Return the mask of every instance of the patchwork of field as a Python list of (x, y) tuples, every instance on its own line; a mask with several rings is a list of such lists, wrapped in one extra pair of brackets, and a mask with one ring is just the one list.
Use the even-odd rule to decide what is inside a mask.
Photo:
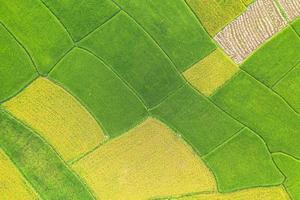
[(0, 200), (39, 199), (55, 200), (59, 199), (150, 200), (177, 199), (185, 200), (300, 200), (300, 90), (300, 0), (100, 0), (57, 1), (53, 0), (0, 0)]

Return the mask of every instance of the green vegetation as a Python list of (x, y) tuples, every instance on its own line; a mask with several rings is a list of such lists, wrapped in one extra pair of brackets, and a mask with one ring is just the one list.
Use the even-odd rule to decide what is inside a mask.
[(243, 3), (247, 6), (251, 4), (254, 0), (242, 0)]
[(263, 141), (250, 130), (248, 129), (243, 129), (239, 134), (203, 158), (204, 160), (216, 176), (219, 192), (230, 192), (245, 188), (248, 188), (256, 186), (263, 186), (278, 185), (282, 183), (284, 179), (283, 175), (279, 171), (274, 164), (266, 146)]
[(117, 6), (113, 4), (113, 2), (109, 0), (90, 0), (87, 2), (83, 0), (66, 0), (62, 1), (52, 0), (42, 0), (53, 13), (59, 18), (71, 35), (74, 40), (77, 41), (79, 40), (111, 18), (115, 13), (119, 10)]
[(107, 63), (125, 80), (134, 88), (144, 101), (147, 107), (151, 107), (157, 104), (166, 96), (171, 92), (182, 85), (183, 81), (171, 63), (159, 48), (135, 22), (123, 12), (121, 12), (102, 27), (88, 37), (82, 40), (79, 45), (89, 49), (104, 60)]
[(241, 72), (236, 76), (224, 87), (219, 90), (212, 98), (215, 103), (231, 115), (253, 130), (258, 134), (261, 135), (269, 147), (271, 151), (282, 151), (287, 152), (295, 156), (300, 157), (300, 150), (298, 147), (298, 142), (300, 138), (299, 132), (300, 128), (300, 122), (299, 117), (280, 97), (252, 77), (243, 72)]
[(204, 0), (187, 0), (188, 3), (194, 11), (201, 21), (201, 22), (208, 32), (213, 36), (217, 34), (223, 28), (246, 10), (246, 8), (242, 1), (232, 0), (208, 0), (210, 1)]
[(141, 102), (137, 98), (111, 70), (105, 64), (92, 54), (82, 49), (75, 48), (65, 57), (49, 75), (50, 79), (53, 79), (73, 94), (93, 113), (97, 120), (97, 121), (101, 123), (110, 136), (116, 136), (134, 126), (145, 117), (146, 111)]
[(197, 92), (188, 86), (185, 86), (180, 89), (173, 95), (168, 98), (151, 112), (156, 117), (160, 119), (169, 126), (175, 128), (183, 137), (186, 140), (202, 155), (203, 155), (209, 152), (241, 129), (241, 124), (229, 117), (204, 97), (200, 96)]
[(116, 2), (138, 22), (154, 39), (167, 54), (175, 64), (179, 71), (183, 71), (189, 67), (189, 66), (203, 58), (210, 53), (216, 48), (214, 44), (197, 19), (183, 0), (173, 0), (169, 1), (155, 0), (148, 1), (145, 4), (145, 0), (113, 0)]
[[(17, 0), (0, 0), (0, 149), (8, 155), (26, 183), (44, 199), (56, 200), (129, 199), (182, 198), (198, 194), (201, 199), (270, 199), (287, 200), (289, 191), (294, 200), (299, 199), (300, 142), (300, 25), (298, 0), (236, 0)], [(179, 143), (170, 143), (166, 138), (156, 134), (155, 124), (151, 124), (123, 146), (116, 143), (115, 147), (103, 151), (107, 143), (113, 143), (133, 130), (149, 117), (160, 121), (172, 130), (168, 130)], [(8, 174), (4, 168), (0, 182), (0, 197), (3, 189), (14, 193), (16, 183), (5, 187)], [(89, 159), (84, 165), (79, 177), (70, 167)], [(194, 162), (187, 156), (181, 156), (186, 150), (191, 151)], [(187, 149), (176, 152), (180, 144)], [(138, 186), (142, 192), (135, 192)], [(142, 151), (132, 147), (141, 147)], [(102, 161), (110, 160), (110, 164)]]
[(37, 74), (33, 65), (25, 50), (22, 47), (5, 28), (0, 22), (0, 42), (1, 46), (0, 51), (0, 84), (0, 102), (10, 97), (15, 94), (33, 79)]
[(297, 64), (300, 60), (300, 56), (299, 52), (300, 46), (300, 40), (298, 36), (292, 28), (290, 26), (278, 34), (265, 44), (251, 56), (245, 61), (240, 67), (255, 77), (260, 81), (270, 87), (274, 85), (282, 76)]
[(27, 49), (32, 57), (41, 74), (46, 74), (63, 55), (66, 52), (71, 48), (72, 44), (71, 38), (68, 35), (64, 28), (44, 5), (38, 0), (15, 0), (11, 1), (1, 1), (0, 12), (0, 20), (20, 41)]
[(292, 23), (292, 26), (298, 34), (300, 37), (300, 19), (296, 20)]
[(291, 197), (296, 200), (300, 198), (300, 189), (299, 191), (300, 185), (300, 161), (294, 158), (283, 153), (274, 153), (272, 155), (277, 165), (284, 174), (286, 177), (284, 184)]
[(11, 159), (16, 166), (26, 178), (27, 180), (39, 194), (43, 199), (52, 200), (62, 199), (69, 200), (79, 199), (86, 200), (93, 199), (90, 193), (80, 180), (67, 168), (63, 162), (49, 145), (48, 145), (39, 137), (33, 132), (12, 118), (7, 114), (0, 110), (0, 146)]
[(300, 103), (299, 92), (296, 91), (300, 91), (300, 64), (298, 64), (295, 68), (288, 73), (287, 73), (285, 77), (281, 80), (274, 86), (274, 90), (277, 92), (290, 103), (291, 106), (299, 113), (300, 113)]

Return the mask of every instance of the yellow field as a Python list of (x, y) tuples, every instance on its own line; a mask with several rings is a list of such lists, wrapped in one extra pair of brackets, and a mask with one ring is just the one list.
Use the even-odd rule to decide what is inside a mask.
[(243, 12), (247, 9), (246, 8), (245, 6), (241, 1), (233, 0), (219, 1), (221, 0), (187, 0), (187, 2), (191, 7), (200, 20), (202, 24), (207, 31), (211, 36), (213, 36), (220, 31), (224, 27), (228, 24)]
[(216, 184), (212, 174), (205, 165), (182, 140), (182, 139), (175, 135), (173, 131), (158, 121), (150, 118), (120, 137), (115, 139), (99, 148), (95, 151), (76, 163), (72, 166), (85, 180), (99, 198), (108, 200), (145, 199), (155, 196), (173, 195), (199, 191), (216, 191)]
[(183, 74), (188, 81), (196, 88), (202, 93), (207, 96), (210, 96), (215, 90), (221, 86), (235, 74), (239, 70), (238, 66), (225, 55), (220, 49), (216, 49), (216, 50), (206, 57), (184, 72)]
[(291, 199), (289, 197), (283, 188), (278, 186), (278, 187), (255, 188), (253, 189), (244, 190), (232, 193), (224, 194), (207, 194), (197, 195), (188, 197), (178, 198), (181, 200), (287, 200)]
[(67, 160), (73, 159), (93, 148), (105, 139), (103, 132), (94, 119), (80, 104), (77, 100), (64, 90), (47, 79), (43, 78), (39, 78), (17, 96), (4, 104), (5, 108), (16, 117), (27, 124), (34, 129), (49, 142), (64, 159)]
[(3, 200), (31, 200), (38, 199), (38, 198), (35, 192), (27, 185), (26, 181), (21, 174), (15, 167), (14, 165), (2, 150), (0, 148), (0, 199)]

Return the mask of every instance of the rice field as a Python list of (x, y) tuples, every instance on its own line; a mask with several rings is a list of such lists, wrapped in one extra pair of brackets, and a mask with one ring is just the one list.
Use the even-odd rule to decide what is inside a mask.
[(300, 74), (300, 0), (72, 0), (59, 1), (51, 0), (0, 0), (0, 200), (97, 200), (296, 200), (300, 199)]

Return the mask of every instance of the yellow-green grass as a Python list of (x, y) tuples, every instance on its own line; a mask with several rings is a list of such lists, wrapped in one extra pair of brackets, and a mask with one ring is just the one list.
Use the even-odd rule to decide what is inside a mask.
[(251, 4), (254, 0), (242, 0), (243, 3), (247, 6)]
[(273, 153), (272, 155), (274, 159), (275, 162), (282, 172), (286, 177), (284, 184), (292, 199), (296, 200), (300, 198), (300, 193), (299, 189), (300, 185), (300, 160), (293, 157), (284, 153), (278, 152), (280, 153)]
[(78, 0), (74, 1), (70, 0), (65, 1), (47, 0), (42, 0), (45, 4), (61, 21), (65, 26), (68, 31), (74, 40), (77, 41), (81, 39), (111, 18), (119, 9), (111, 0), (89, 0), (88, 2), (84, 0)]
[(296, 32), (290, 27), (288, 27), (282, 31), (261, 47), (242, 64), (240, 67), (249, 73), (260, 81), (265, 84), (269, 87), (271, 87), (285, 74), (290, 70), (298, 63), (300, 62), (300, 55), (298, 51), (300, 48), (300, 39)]
[(289, 72), (273, 87), (274, 90), (279, 93), (282, 97), (286, 99), (293, 108), (299, 113), (300, 113), (300, 103), (299, 92), (296, 91), (300, 91), (300, 64), (299, 64), (296, 66)]
[(188, 81), (199, 91), (206, 96), (210, 96), (214, 91), (220, 87), (234, 75), (239, 71), (239, 67), (218, 48), (218, 49), (213, 52), (209, 55), (184, 72), (183, 74)]
[(246, 128), (245, 128), (232, 138), (202, 158), (215, 175), (218, 186), (218, 192), (231, 192), (243, 189), (251, 188), (259, 186), (272, 186), (281, 184), (284, 180), (284, 177), (273, 162), (269, 151), (263, 140), (252, 131)]
[(63, 55), (67, 51), (72, 47), (72, 42), (64, 28), (50, 11), (44, 6), (40, 0), (16, 0), (12, 1), (1, 1), (0, 14), (0, 21), (4, 23), (7, 27), (20, 41), (27, 49), (39, 70), (41, 74), (46, 74), (51, 68)]
[(178, 198), (180, 200), (290, 200), (290, 199), (284, 188), (280, 186), (275, 186), (277, 187), (263, 187), (243, 190), (231, 193), (221, 194), (204, 194), (194, 195), (186, 197)]
[(0, 150), (0, 199), (3, 200), (37, 200), (38, 198), (37, 194), (33, 190), (28, 184), (28, 183), (19, 171), (15, 167), (14, 165), (9, 158), (1, 148)]
[(22, 92), (12, 99), (4, 103), (4, 108), (20, 120), (24, 122), (34, 129), (53, 146), (58, 153), (66, 160), (71, 160), (89, 151), (95, 147), (105, 139), (105, 137), (101, 129), (93, 117), (82, 107), (78, 101), (63, 89), (57, 85), (45, 78), (38, 78)]
[(191, 192), (204, 191), (202, 192), (212, 191), (216, 191), (216, 185), (213, 175), (205, 165), (190, 148), (184, 142), (180, 137), (176, 136), (174, 132), (156, 119), (148, 118), (147, 120), (125, 134), (105, 144), (76, 163), (72, 165), (73, 169), (80, 174), (94, 191), (97, 197), (104, 199), (116, 200), (123, 199), (146, 199), (155, 196), (161, 196), (178, 195)]
[(29, 183), (39, 195), (41, 199), (54, 200), (62, 199), (65, 200), (71, 200), (78, 199), (87, 200), (94, 199), (87, 187), (80, 180), (68, 167), (53, 149), (46, 142), (30, 129), (12, 117), (1, 109), (0, 112), (0, 145), (6, 154), (20, 171)]
[(288, 24), (277, 7), (275, 1), (271, 0), (257, 0), (252, 4), (250, 5), (246, 12), (233, 21), (217, 34), (214, 38), (217, 42), (232, 59), (237, 63), (241, 63), (262, 44), (268, 39), (281, 30)]
[(246, 10), (246, 8), (242, 1), (238, 0), (228, 0), (224, 1), (216, 0), (187, 0), (187, 2), (191, 7), (200, 20), (203, 25), (210, 35), (213, 36), (217, 34), (220, 31), (228, 24), (238, 16)]
[(105, 64), (98, 58), (86, 50), (75, 48), (69, 52), (60, 63), (58, 63), (54, 70), (49, 74), (49, 78), (60, 84), (64, 88), (79, 99), (82, 104), (84, 104), (97, 120), (104, 128), (111, 137), (114, 137), (123, 133), (133, 127), (147, 115), (147, 112), (143, 104), (129, 87)]
[(300, 132), (300, 119), (298, 114), (278, 95), (258, 81), (254, 78), (244, 72), (240, 71), (238, 75), (234, 77), (223, 87), (212, 96), (212, 100), (229, 114), (253, 130), (262, 137), (267, 144), (271, 152), (278, 151), (286, 152), (297, 157), (300, 157), (300, 150), (298, 147), (298, 142), (300, 139), (299, 130)]
[[(149, 33), (157, 43), (166, 53), (174, 63), (179, 71), (183, 71), (194, 63), (203, 58), (216, 48), (216, 47), (212, 40), (187, 5), (184, 0), (153, 0), (145, 2), (145, 0), (113, 0), (116, 2), (127, 12), (143, 27), (145, 31)], [(145, 58), (139, 58), (143, 60)]]
[(1, 59), (0, 66), (0, 102), (1, 102), (7, 99), (18, 92), (18, 91), (32, 80), (37, 74), (34, 67), (32, 61), (31, 63), (30, 58), (26, 53), (26, 52), (22, 47), (6, 29), (1, 22), (0, 25), (0, 42), (1, 46), (0, 51), (0, 61)]
[(175, 93), (167, 98), (164, 102), (151, 111), (152, 115), (160, 119), (170, 127), (176, 129), (181, 136), (190, 144), (195, 148), (200, 155), (206, 154), (225, 141), (241, 129), (242, 125), (238, 122), (224, 113), (203, 96), (202, 96), (189, 86), (187, 85), (180, 89)]
[(298, 34), (300, 37), (300, 18), (292, 22), (292, 24), (291, 24), (294, 29)]
[(184, 83), (172, 63), (164, 53), (133, 19), (129, 17), (126, 13), (120, 12), (118, 15), (87, 37), (80, 41), (79, 45), (90, 50), (100, 57), (115, 70), (117, 74), (130, 84), (131, 87), (135, 90), (145, 103), (146, 107), (150, 108), (156, 105), (170, 93), (179, 87)]

